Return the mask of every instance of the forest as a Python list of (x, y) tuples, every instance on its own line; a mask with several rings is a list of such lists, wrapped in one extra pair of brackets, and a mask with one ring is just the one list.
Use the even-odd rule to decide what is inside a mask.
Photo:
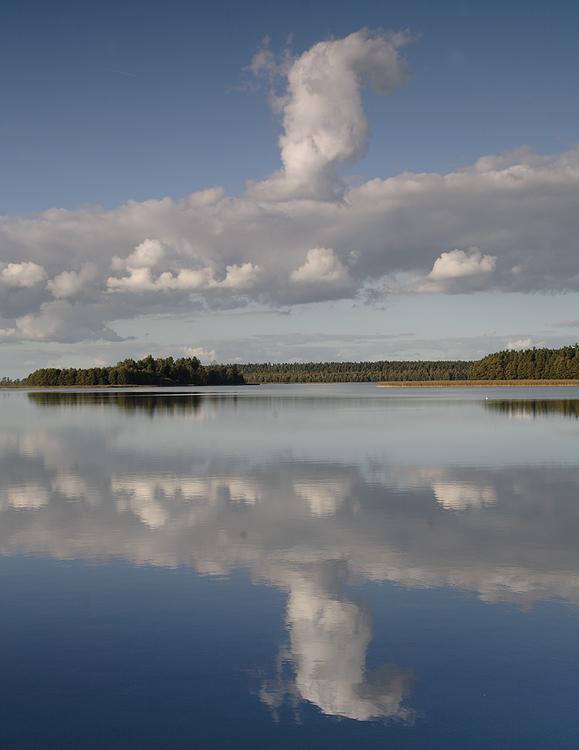
[(490, 355), (470, 364), (469, 379), (488, 379), (492, 380), (501, 379), (510, 380), (533, 379), (579, 379), (579, 344), (556, 349), (540, 348), (534, 348), (521, 351), (503, 351)]
[(465, 361), (384, 361), (364, 362), (357, 362), (295, 363), (283, 363), (247, 364), (239, 365), (239, 369), (248, 383), (312, 383), (357, 382), (420, 381), (443, 380), (467, 380), (470, 363)]
[(142, 360), (126, 359), (113, 366), (81, 369), (73, 368), (47, 368), (36, 370), (26, 378), (25, 384), (31, 386), (75, 386), (142, 385), (165, 386), (194, 385), (243, 385), (246, 381), (236, 365), (226, 366), (203, 366), (197, 358), (154, 358), (149, 355)]
[(450, 360), (446, 361), (399, 361), (256, 364), (239, 365), (239, 369), (248, 383), (352, 382), (441, 381), (476, 380), (572, 379), (579, 379), (579, 344), (558, 349), (534, 348), (522, 351), (504, 351), (489, 355), (477, 361)]
[(557, 349), (535, 348), (519, 351), (508, 350), (488, 355), (477, 361), (452, 360), (438, 361), (311, 362), (307, 363), (258, 363), (226, 365), (202, 365), (197, 358), (155, 358), (150, 355), (140, 360), (126, 359), (113, 366), (85, 368), (46, 368), (37, 370), (19, 382), (2, 378), (0, 385), (57, 386), (105, 386), (142, 385), (165, 386), (194, 385), (233, 385), (279, 383), (410, 382), (485, 380), (579, 380), (579, 343)]

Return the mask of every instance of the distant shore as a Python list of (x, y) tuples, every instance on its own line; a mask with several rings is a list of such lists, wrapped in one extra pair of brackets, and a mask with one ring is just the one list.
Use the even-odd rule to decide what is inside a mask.
[(456, 380), (422, 381), (398, 381), (382, 382), (375, 384), (379, 388), (389, 388), (412, 387), (426, 388), (431, 387), (458, 387), (462, 388), (485, 387), (579, 387), (579, 379), (537, 379), (505, 380), (492, 380)]
[[(494, 388), (505, 387), (579, 387), (579, 379), (548, 379), (490, 380), (417, 380), (373, 382), (369, 381), (356, 383), (360, 385), (373, 385), (378, 388), (473, 388), (490, 387)], [(171, 386), (162, 386), (138, 384), (116, 385), (41, 385), (12, 384), (8, 385), (0, 385), (0, 390), (45, 390), (58, 391), (81, 390), (113, 391), (155, 388), (160, 390), (172, 388), (209, 388), (214, 386), (187, 384)], [(336, 385), (345, 384), (356, 385), (351, 381), (320, 381), (313, 383), (247, 383), (243, 386), (276, 385)]]
[[(121, 389), (155, 387), (160, 387), (158, 386), (145, 386), (136, 384), (118, 385), (30, 385), (23, 383), (21, 384), (16, 384), (0, 385), (0, 390), (72, 390), (83, 389), (98, 390)], [(173, 387), (182, 387), (180, 386), (170, 386)]]
[(198, 388), (245, 387), (260, 384), (247, 383), (234, 386), (230, 385), (186, 384), (165, 385), (147, 384), (129, 384), (87, 385), (36, 385), (20, 384), (0, 385), (0, 390), (70, 390), (97, 390), (101, 391), (112, 390), (142, 389), (153, 388), (160, 390), (174, 388)]
[(479, 360), (391, 360), (312, 362), (209, 364), (203, 365), (197, 357), (160, 358), (149, 355), (139, 360), (128, 358), (110, 366), (82, 368), (40, 368), (19, 381), (0, 377), (0, 386), (49, 387), (110, 387), (143, 386), (170, 387), (191, 386), (235, 386), (248, 384), (349, 383), (373, 383), (381, 387), (512, 387), (579, 386), (579, 343), (557, 349), (535, 348), (519, 351), (506, 350), (488, 355)]

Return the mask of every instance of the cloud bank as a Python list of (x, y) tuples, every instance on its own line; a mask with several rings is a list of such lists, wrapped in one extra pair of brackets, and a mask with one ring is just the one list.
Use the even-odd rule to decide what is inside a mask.
[[(461, 293), (487, 290), (560, 292), (579, 290), (579, 215), (576, 210), (579, 185), (579, 148), (558, 155), (540, 156), (526, 149), (503, 155), (481, 157), (476, 163), (449, 173), (406, 173), (349, 187), (341, 171), (366, 152), (369, 131), (360, 96), (365, 87), (385, 94), (403, 83), (408, 73), (400, 52), (409, 39), (405, 34), (372, 33), (363, 29), (342, 39), (320, 42), (296, 58), (284, 58), (284, 87), (276, 102), (282, 119), (281, 170), (261, 182), (249, 183), (244, 194), (231, 198), (219, 186), (196, 192), (179, 201), (171, 198), (127, 203), (111, 211), (97, 206), (76, 210), (52, 209), (31, 216), (0, 217), (0, 341), (45, 341), (118, 340), (113, 321), (159, 313), (176, 315), (204, 307), (216, 310), (256, 303), (274, 308), (337, 299), (377, 299), (392, 293)], [(262, 54), (251, 68), (259, 74), (273, 65), (271, 56)]]

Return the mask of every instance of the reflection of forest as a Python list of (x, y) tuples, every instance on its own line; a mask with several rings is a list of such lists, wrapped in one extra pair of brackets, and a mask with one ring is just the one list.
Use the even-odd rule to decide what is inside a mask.
[(545, 416), (557, 415), (574, 418), (579, 418), (579, 399), (544, 399), (540, 400), (530, 399), (521, 399), (519, 400), (490, 400), (484, 402), (485, 407), (491, 410), (500, 412), (513, 417), (531, 417), (535, 418)]
[(236, 393), (229, 393), (178, 391), (169, 391), (161, 389), (148, 391), (136, 390), (54, 390), (29, 391), (27, 395), (29, 400), (40, 407), (94, 407), (115, 406), (123, 411), (135, 413), (162, 414), (197, 412), (202, 405), (217, 404), (237, 407), (242, 405), (251, 411), (257, 409), (275, 411), (282, 409), (291, 410), (306, 403), (309, 411), (334, 409), (338, 403), (343, 407), (346, 403), (350, 408), (367, 407), (370, 400), (373, 408), (389, 409), (393, 406), (411, 402), (412, 398), (392, 400), (385, 398), (378, 390), (366, 393), (361, 397), (349, 395), (345, 398), (339, 395), (323, 394), (317, 395), (315, 391), (300, 394), (280, 393), (274, 395), (260, 394), (257, 388), (253, 397), (248, 391), (253, 390), (248, 387), (241, 396)]
[(60, 407), (84, 407), (88, 406), (107, 407), (115, 407), (125, 412), (152, 415), (160, 414), (169, 414), (197, 412), (200, 408), (203, 396), (199, 394), (185, 393), (179, 393), (137, 392), (132, 393), (122, 392), (43, 392), (28, 392), (28, 397), (36, 406), (49, 408)]
[[(182, 414), (198, 412), (204, 402), (225, 402), (238, 404), (239, 400), (236, 394), (219, 395), (184, 392), (141, 391), (123, 392), (107, 391), (32, 391), (27, 394), (29, 400), (39, 407), (114, 407), (125, 412), (153, 416), (157, 414)], [(482, 402), (486, 409), (514, 417), (529, 417), (534, 418), (557, 415), (579, 419), (579, 399), (494, 399)], [(244, 396), (243, 403), (254, 408), (258, 406), (264, 409), (287, 407), (291, 408), (292, 404), (303, 403), (304, 396), (294, 396), (290, 395), (270, 397), (264, 396)], [(363, 398), (352, 398), (347, 402), (352, 406), (368, 405), (368, 399), (372, 398), (373, 406), (383, 408), (394, 405), (385, 398), (367, 396)], [(327, 408), (334, 399), (330, 397), (317, 397), (311, 393), (307, 398), (309, 408)]]

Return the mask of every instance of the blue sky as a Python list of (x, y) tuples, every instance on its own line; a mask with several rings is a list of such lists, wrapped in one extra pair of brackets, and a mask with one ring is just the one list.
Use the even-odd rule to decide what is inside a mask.
[[(473, 356), (508, 344), (573, 342), (577, 338), (579, 254), (573, 206), (577, 155), (579, 56), (576, 42), (579, 8), (575, 2), (419, 2), (213, 3), (7, 3), (0, 23), (0, 89), (4, 106), (0, 123), (0, 213), (4, 215), (0, 244), (0, 371), (11, 375), (45, 363), (112, 361), (124, 355), (200, 348), (219, 359), (352, 358)], [(308, 64), (307, 52), (319, 43), (337, 43), (364, 28), (372, 33), (355, 39), (357, 60), (346, 74), (367, 63), (378, 35), (385, 50), (392, 40), (382, 32), (408, 32), (408, 38), (394, 45), (397, 60), (386, 74), (396, 79), (384, 97), (359, 77), (364, 122), (351, 110), (361, 128), (360, 141), (308, 179), (310, 187), (319, 177), (325, 188), (282, 187), (272, 176), (280, 167), (280, 134), (287, 132), (285, 119), (305, 114), (296, 88), (288, 108), (272, 113), (266, 77), (256, 78), (247, 67), (267, 37), (271, 74), (275, 53), (291, 50), (285, 69), (276, 62), (275, 93), (287, 95), (291, 65)], [(379, 224), (380, 206), (373, 205), (373, 230), (362, 231), (365, 206), (355, 220), (328, 217), (328, 191), (348, 205), (377, 198), (362, 187), (370, 180), (399, 180), (388, 191), (388, 206), (409, 192), (404, 172), (461, 175), (483, 157), (524, 148), (528, 150), (491, 165), (498, 179), (509, 180), (505, 168), (528, 176), (528, 185), (510, 202), (492, 191), (488, 168), (482, 188), (474, 177), (464, 189), (473, 202), (461, 207), (461, 191), (440, 198), (438, 189), (404, 211), (430, 217), (418, 236), (402, 212)], [(145, 203), (169, 196), (176, 201), (214, 185), (223, 189), (200, 218), (163, 215), (163, 205)], [(145, 284), (137, 288), (129, 257), (146, 240), (160, 243)], [(349, 65), (347, 45), (328, 48), (329, 82), (338, 65)], [(204, 269), (205, 285), (178, 280), (179, 271)], [(546, 228), (543, 235), (524, 230), (528, 217)], [(66, 218), (48, 218), (41, 212), (66, 208)], [(155, 281), (164, 273), (174, 274), (162, 289)], [(283, 287), (274, 269), (297, 284)], [(135, 201), (119, 220), (114, 211)], [(259, 184), (253, 193), (245, 191), (248, 179)], [(355, 336), (386, 336), (364, 343)], [(244, 248), (235, 248), (235, 237), (244, 235)], [(439, 219), (448, 213), (446, 235)]]

